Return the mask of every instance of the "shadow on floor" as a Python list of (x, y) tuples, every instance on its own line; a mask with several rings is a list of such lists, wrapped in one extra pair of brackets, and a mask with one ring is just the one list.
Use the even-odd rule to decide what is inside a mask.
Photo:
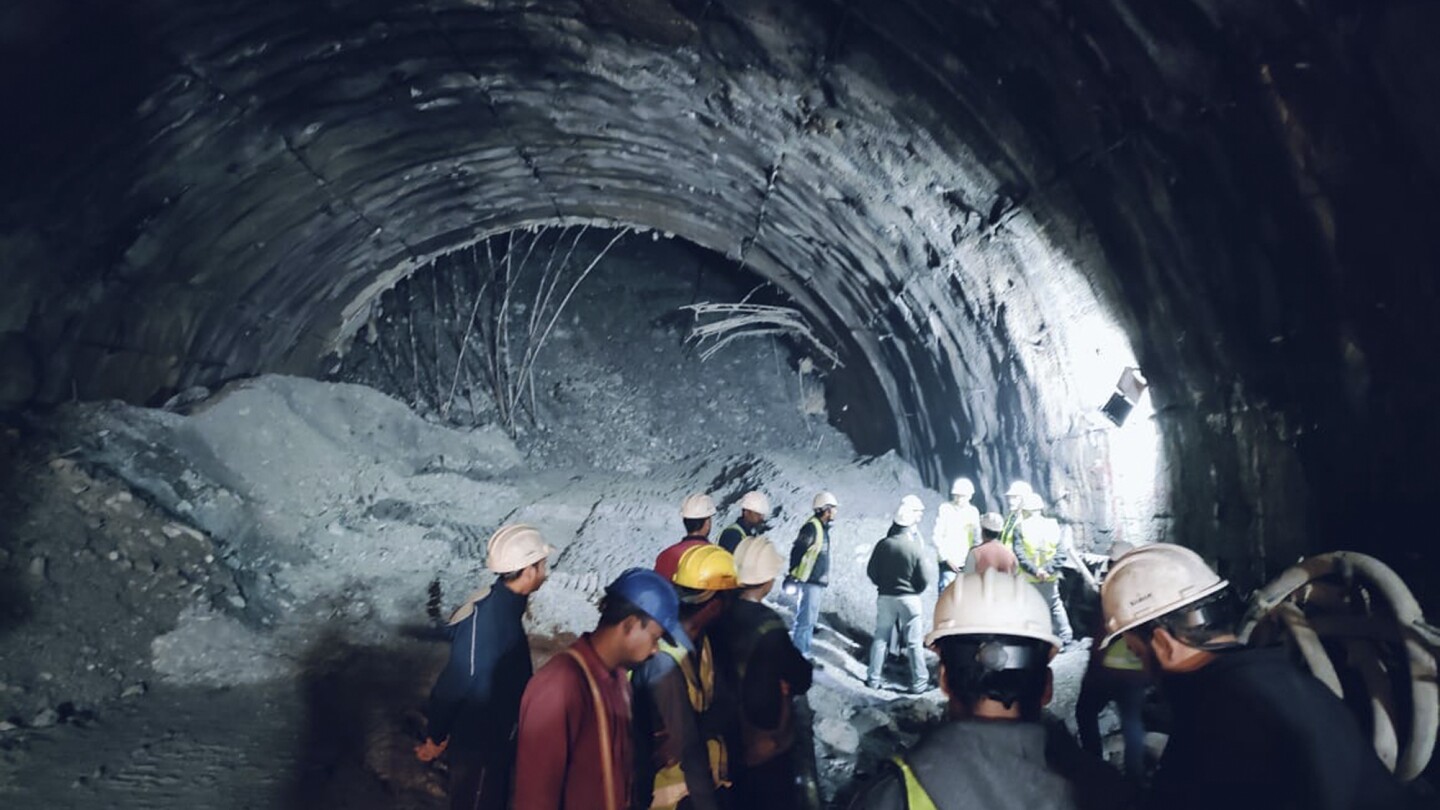
[(446, 807), (444, 763), (428, 765), (416, 761), (412, 750), (424, 734), (423, 706), (430, 687), (445, 659), (446, 645), (427, 639), (403, 639), (384, 647), (360, 646), (342, 639), (338, 634), (327, 634), (310, 646), (303, 667), (303, 693), (306, 710), (295, 777), (285, 806), (297, 810), (319, 807), (372, 808), (436, 808)]

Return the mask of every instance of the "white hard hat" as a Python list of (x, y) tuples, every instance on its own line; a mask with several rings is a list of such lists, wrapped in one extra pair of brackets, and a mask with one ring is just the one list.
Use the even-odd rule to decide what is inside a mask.
[(547, 558), (556, 549), (546, 543), (538, 530), (533, 526), (522, 524), (512, 524), (499, 528), (487, 541), (487, 566), (493, 573), (502, 574), (518, 571), (540, 560)]
[(1024, 494), (1020, 496), (1020, 508), (1025, 511), (1042, 511), (1045, 507), (1045, 503), (1043, 499), (1039, 494), (1032, 491)]
[(1053, 633), (1050, 609), (1045, 599), (1033, 585), (1016, 576), (993, 568), (980, 573), (968, 572), (959, 576), (937, 599), (932, 630), (925, 638), (925, 643), (930, 646), (938, 639), (949, 636), (994, 634), (1034, 639), (1046, 642), (1058, 650), (1061, 641)]
[(967, 478), (956, 478), (950, 490), (952, 495), (973, 495), (975, 492), (975, 485)]
[(819, 510), (831, 507), (838, 507), (839, 503), (834, 494), (828, 491), (822, 491), (815, 496), (812, 502), (812, 509)]
[(1003, 516), (995, 512), (987, 512), (980, 518), (980, 526), (982, 530), (994, 532), (1002, 532), (1004, 528), (1004, 520)]
[(680, 514), (683, 519), (701, 519), (713, 517), (716, 512), (714, 501), (708, 494), (696, 493), (686, 497), (681, 505)]
[(1023, 496), (1034, 491), (1028, 483), (1021, 481), (1013, 481), (1006, 493), (1006, 497), (1017, 496)]
[(1224, 589), (1229, 583), (1214, 572), (1197, 553), (1185, 547), (1168, 543), (1153, 543), (1129, 552), (1112, 565), (1100, 589), (1106, 635), (1101, 647), (1107, 646), (1123, 633), (1201, 600)]
[(904, 496), (895, 513), (894, 521), (898, 526), (909, 527), (918, 523), (924, 511), (924, 503), (914, 494)]
[(758, 491), (752, 490), (744, 494), (741, 498), (738, 505), (740, 509), (754, 512), (764, 517), (768, 517), (770, 512), (770, 504), (767, 496)]
[(785, 565), (785, 560), (766, 535), (744, 538), (736, 547), (734, 555), (740, 584), (744, 586), (760, 585), (778, 578)]

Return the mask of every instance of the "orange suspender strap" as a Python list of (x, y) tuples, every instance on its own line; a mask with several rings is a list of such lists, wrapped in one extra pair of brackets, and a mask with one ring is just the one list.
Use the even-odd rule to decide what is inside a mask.
[(573, 648), (568, 648), (564, 651), (577, 662), (589, 686), (595, 710), (600, 740), (606, 810), (617, 810), (609, 725), (600, 691), (597, 683), (582, 655)]

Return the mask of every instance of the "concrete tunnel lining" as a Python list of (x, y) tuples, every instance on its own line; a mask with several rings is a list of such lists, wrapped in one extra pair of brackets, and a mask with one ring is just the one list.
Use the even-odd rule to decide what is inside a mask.
[[(1351, 323), (1319, 327), (1339, 293), (1326, 289), (1288, 310), (1274, 303), (1306, 280), (1267, 236), (1310, 228), (1302, 207), (1291, 205), (1292, 168), (1260, 160), (1287, 153), (1266, 106), (1288, 99), (1292, 127), (1310, 122), (1291, 76), (1273, 71), (1269, 87), (1248, 74), (1263, 46), (1316, 52), (1333, 75), (1347, 77), (1348, 52), (1324, 36), (1342, 17), (1318, 12), (1288, 40), (1286, 13), (1204, 1), (1165, 13), (1109, 3), (1024, 7), (938, 3), (615, 3), (337, 3), (309, 9), (159, 2), (99, 16), (119, 53), (147, 53), (142, 81), (119, 82), (105, 137), (76, 145), (59, 175), (10, 201), (14, 266), (43, 253), (65, 283), (23, 278), (2, 327), (55, 350), (38, 371), (38, 400), (117, 395), (143, 401), (175, 388), (266, 370), (308, 372), (348, 328), (342, 318), (384, 278), (481, 236), (559, 218), (652, 227), (738, 258), (786, 290), (828, 331), (854, 335), (852, 351), (876, 374), (904, 450), (932, 482), (968, 470), (997, 490), (1009, 476), (1030, 476), (1060, 491), (1085, 478), (1070, 416), (1096, 404), (1078, 384), (1055, 390), (1092, 346), (1085, 325), (1049, 316), (1056, 301), (1118, 326), (1151, 376), (1167, 447), (1162, 489), (1188, 493), (1156, 518), (1165, 536), (1188, 541), (1251, 575), (1317, 542), (1306, 534), (1318, 473), (1302, 468), (1296, 431), (1350, 418), (1344, 407), (1306, 404), (1305, 394), (1373, 370)], [(1359, 453), (1347, 440), (1325, 438), (1309, 457)], [(1307, 361), (1273, 380), (1261, 371), (1289, 354)], [(1070, 518), (1101, 514), (1079, 484)], [(1244, 218), (1268, 202), (1277, 203), (1256, 237)], [(965, 380), (999, 380), (992, 401)], [(1217, 99), (1240, 111), (1215, 125)], [(1201, 199), (1235, 203), (1235, 212), (1207, 210)], [(67, 223), (84, 223), (73, 241), (60, 237)], [(1293, 339), (1266, 345), (1268, 327)]]

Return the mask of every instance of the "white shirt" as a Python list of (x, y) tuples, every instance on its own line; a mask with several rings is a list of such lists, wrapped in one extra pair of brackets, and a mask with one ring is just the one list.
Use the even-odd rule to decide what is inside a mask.
[(980, 537), (979, 529), (980, 513), (973, 504), (956, 505), (952, 501), (939, 505), (933, 536), (933, 540), (939, 559), (944, 562), (956, 564), (963, 562), (970, 548), (978, 544)]

